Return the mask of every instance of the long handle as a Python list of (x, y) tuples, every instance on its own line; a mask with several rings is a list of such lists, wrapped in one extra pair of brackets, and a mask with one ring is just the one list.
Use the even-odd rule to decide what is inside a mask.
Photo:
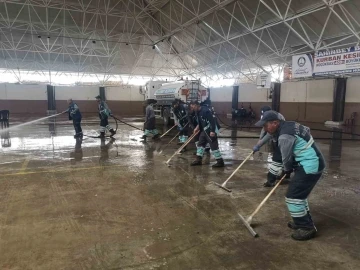
[(167, 134), (176, 126), (178, 125), (175, 125), (172, 127), (161, 136), (159, 137), (161, 138), (165, 136)]
[(247, 221), (251, 221), (252, 219), (258, 212), (265, 203), (276, 189), (281, 183), (285, 178), (286, 176), (286, 174), (285, 174), (274, 187), (264, 199), (255, 210), (248, 218)]
[(227, 180), (220, 186), (225, 187), (226, 184), (236, 173), (244, 164), (253, 154), (254, 152), (252, 151), (245, 159), (237, 168), (227, 179)]
[(165, 150), (172, 142), (174, 140), (179, 136), (180, 132), (178, 132), (165, 146), (161, 151), (161, 152)]
[[(180, 131), (167, 143), (169, 144), (165, 144), (167, 145), (162, 149), (162, 152), (165, 148), (166, 150), (166, 146), (167, 148), (177, 136), (178, 137), (181, 131)], [(190, 123), (188, 123), (183, 127), (185, 127)]]
[[(177, 126), (176, 123), (175, 125), (162, 135), (160, 138), (164, 137), (166, 134), (170, 132), (173, 128)], [(189, 123), (189, 122), (183, 127), (185, 128)], [(178, 135), (180, 133), (179, 131)], [(176, 137), (179, 135), (175, 136)]]
[(180, 153), (180, 151), (188, 145), (192, 140), (199, 132), (199, 131), (195, 133), (196, 134), (191, 135), (189, 139), (176, 151), (176, 155), (178, 153)]
[(192, 135), (180, 148), (176, 151), (175, 152), (169, 159), (166, 163), (169, 163), (173, 157), (179, 153), (182, 149), (188, 145), (191, 141), (199, 132), (198, 130), (197, 132)]

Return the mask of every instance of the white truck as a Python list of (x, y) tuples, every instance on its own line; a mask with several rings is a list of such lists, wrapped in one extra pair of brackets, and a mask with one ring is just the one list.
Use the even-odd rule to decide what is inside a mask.
[(145, 92), (143, 93), (145, 96), (145, 100), (153, 100), (157, 102), (154, 106), (155, 116), (163, 119), (165, 125), (168, 125), (174, 118), (172, 111), (171, 103), (176, 99), (180, 99), (184, 102), (190, 102), (196, 100), (200, 102), (206, 101), (209, 97), (209, 90), (205, 86), (201, 85), (200, 80), (183, 80), (179, 81), (172, 82), (162, 81), (149, 81), (145, 86)]

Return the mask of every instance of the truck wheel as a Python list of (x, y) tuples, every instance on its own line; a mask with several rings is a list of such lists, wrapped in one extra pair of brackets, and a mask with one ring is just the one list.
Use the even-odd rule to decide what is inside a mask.
[(166, 107), (163, 111), (163, 121), (165, 126), (168, 126), (170, 122), (170, 110), (167, 108)]

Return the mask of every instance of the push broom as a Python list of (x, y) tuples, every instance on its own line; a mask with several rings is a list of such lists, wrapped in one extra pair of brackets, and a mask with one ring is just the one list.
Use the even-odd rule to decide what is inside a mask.
[(174, 140), (179, 136), (180, 132), (178, 132), (165, 146), (160, 152), (160, 154), (171, 144), (173, 140)]
[(227, 188), (226, 187), (227, 182), (234, 176), (237, 172), (245, 163), (253, 154), (254, 152), (252, 151), (245, 159), (235, 170), (227, 179), (223, 184), (219, 184), (215, 182), (214, 183), (214, 184), (228, 192), (232, 192), (233, 191)]
[(179, 153), (180, 153), (181, 150), (186, 147), (199, 132), (198, 130), (197, 132), (190, 136), (190, 138), (176, 151), (175, 152), (166, 162), (167, 165), (170, 166), (169, 162), (170, 162), (173, 157)]
[(286, 177), (286, 173), (278, 182), (269, 193), (258, 206), (252, 214), (246, 219), (243, 216), (238, 213), (239, 216), (241, 220), (249, 231), (253, 237), (258, 237), (258, 235), (251, 226), (251, 223), (254, 216), (258, 213), (261, 208), (266, 202), (272, 194)]
[[(181, 131), (179, 131), (165, 146), (160, 152), (160, 155), (173, 141), (174, 139), (178, 137)], [(183, 127), (185, 128), (188, 124), (188, 123)], [(163, 135), (164, 136), (167, 132)], [(162, 137), (163, 136), (159, 137), (162, 138)]]

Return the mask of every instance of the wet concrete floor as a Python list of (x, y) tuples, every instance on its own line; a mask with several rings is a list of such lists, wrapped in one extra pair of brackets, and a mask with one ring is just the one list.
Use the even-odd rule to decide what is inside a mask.
[[(319, 232), (317, 237), (307, 242), (295, 242), (290, 237), (291, 231), (286, 225), (289, 217), (284, 200), (286, 186), (280, 186), (253, 220), (253, 226), (260, 238), (253, 238), (239, 219), (238, 213), (247, 217), (268, 193), (269, 189), (261, 187), (266, 177), (269, 154), (266, 147), (252, 157), (227, 185), (233, 191), (229, 194), (216, 186), (212, 182), (222, 183), (251, 151), (257, 139), (220, 139), (220, 147), (225, 159), (226, 167), (221, 169), (212, 169), (209, 164), (198, 167), (189, 167), (195, 148), (193, 144), (184, 154), (175, 156), (169, 168), (165, 163), (178, 147), (175, 142), (160, 152), (176, 132), (158, 142), (150, 140), (145, 144), (138, 141), (143, 132), (121, 124), (114, 140), (107, 139), (103, 141), (85, 136), (81, 143), (74, 140), (72, 124), (64, 119), (58, 119), (52, 123), (41, 123), (16, 129), (2, 134), (0, 154), (0, 269), (241, 269), (359, 269), (360, 205), (359, 157), (360, 141), (339, 141), (339, 133), (324, 133), (324, 137), (332, 136), (334, 140), (319, 140), (319, 145), (326, 158), (328, 165), (323, 177), (310, 196), (310, 207)], [(97, 134), (98, 119), (92, 118), (83, 122), (84, 133), (93, 136)], [(244, 130), (235, 132), (224, 130), (222, 136), (258, 136), (258, 131)], [(139, 119), (124, 119), (141, 129)], [(21, 123), (24, 119), (14, 119), (12, 126)], [(214, 163), (212, 158), (206, 163)]]

